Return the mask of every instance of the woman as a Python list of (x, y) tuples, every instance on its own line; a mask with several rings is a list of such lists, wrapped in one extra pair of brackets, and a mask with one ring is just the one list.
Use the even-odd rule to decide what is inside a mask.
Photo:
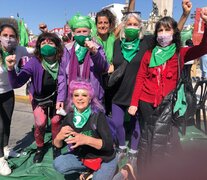
[[(44, 146), (44, 138), (46, 125), (49, 117), (51, 119), (52, 133), (52, 139), (54, 139), (59, 129), (61, 116), (57, 115), (55, 112), (55, 107), (57, 92), (57, 80), (59, 65), (61, 58), (63, 54), (63, 48), (61, 44), (61, 40), (59, 38), (56, 34), (52, 33), (45, 32), (40, 35), (37, 40), (36, 44), (36, 48), (34, 54), (35, 55), (23, 68), (19, 74), (14, 71), (14, 67), (16, 60), (13, 54), (11, 58), (6, 59), (7, 63), (8, 73), (10, 82), (13, 88), (18, 88), (22, 86), (31, 78), (31, 85), (29, 90), (32, 97), (32, 105), (35, 121), (35, 126), (34, 135), (37, 147), (37, 150), (33, 159), (33, 163), (40, 163), (43, 159), (45, 153)], [(53, 147), (53, 153), (54, 159), (61, 151)], [(43, 98), (48, 100), (48, 104), (44, 104)], [(48, 114), (48, 106), (49, 110), (50, 114)]]
[[(9, 137), (10, 135), (10, 130), (11, 120), (14, 108), (15, 97), (14, 96), (14, 92), (9, 82), (8, 78), (8, 74), (6, 66), (6, 62), (5, 60), (7, 56), (15, 54), (16, 58), (16, 62), (18, 66), (18, 64), (21, 58), (21, 57), (30, 55), (29, 54), (25, 47), (19, 46), (18, 47), (18, 42), (19, 38), (17, 30), (15, 29), (13, 25), (9, 24), (4, 24), (0, 26), (0, 100), (0, 154), (0, 174), (3, 175), (8, 175), (12, 172), (8, 165), (6, 159), (9, 157), (19, 157), (20, 154), (17, 153), (11, 149), (8, 148)], [(17, 66), (15, 66), (16, 70), (18, 70)]]
[[(56, 158), (54, 161), (54, 168), (59, 172), (63, 174), (71, 174), (76, 172), (80, 173), (88, 170), (86, 169), (94, 170), (93, 177), (94, 180), (103, 179), (111, 180), (115, 172), (117, 165), (117, 160), (115, 157), (115, 152), (113, 146), (113, 142), (108, 125), (107, 124), (104, 113), (104, 109), (96, 97), (94, 89), (92, 86), (92, 84), (86, 81), (71, 81), (69, 88), (70, 100), (70, 111), (64, 119), (61, 130), (56, 137), (54, 141), (54, 145), (58, 148), (62, 148), (64, 140), (69, 146), (69, 152)], [(86, 164), (86, 161), (89, 162), (92, 160), (92, 167)]]
[(96, 94), (97, 98), (102, 102), (104, 91), (102, 85), (103, 84), (102, 79), (102, 74), (108, 71), (109, 65), (106, 60), (104, 52), (101, 46), (96, 43), (92, 40), (90, 35), (91, 31), (91, 23), (90, 17), (86, 16), (76, 15), (71, 18), (69, 23), (70, 27), (73, 32), (75, 42), (71, 43), (70, 49), (68, 45), (67, 47), (69, 54), (67, 58), (63, 61), (61, 61), (59, 73), (58, 78), (58, 86), (57, 109), (64, 108), (64, 103), (68, 104), (67, 103), (68, 85), (73, 80), (77, 80), (78, 78), (83, 79), (88, 79), (92, 84)]
[[(141, 141), (139, 154), (140, 160), (138, 164), (143, 166), (143, 163), (147, 163), (150, 159), (158, 154), (152, 152), (152, 139), (155, 135), (154, 128), (156, 121), (152, 121), (152, 115), (156, 108), (169, 93), (176, 88), (176, 85), (178, 81), (178, 62), (179, 58), (182, 69), (185, 62), (195, 59), (201, 56), (207, 52), (207, 27), (205, 23), (203, 39), (200, 44), (196, 46), (192, 47), (181, 47), (180, 32), (177, 27), (177, 24), (172, 17), (165, 17), (156, 22), (154, 45), (152, 49), (147, 51), (142, 59), (140, 67), (136, 78), (136, 82), (131, 100), (130, 106), (128, 111), (131, 115), (135, 115), (139, 107), (140, 117), (143, 126), (141, 126), (142, 133), (141, 136)], [(172, 133), (168, 136), (169, 140), (166, 147), (170, 153), (174, 154), (180, 150), (180, 145), (177, 126), (173, 123), (171, 123)], [(201, 13), (201, 17), (204, 22), (207, 23), (207, 9), (202, 9)], [(165, 134), (158, 136), (161, 145)], [(161, 149), (157, 148), (160, 152), (161, 158), (163, 158), (164, 154)]]
[[(104, 102), (106, 111), (106, 115), (111, 115), (111, 100), (113, 96), (113, 89), (107, 87), (108, 73), (112, 73), (114, 71), (114, 67), (112, 63), (114, 47), (114, 43), (117, 37), (119, 37), (120, 29), (122, 25), (123, 24), (119, 24), (116, 28), (116, 18), (111, 11), (107, 9), (103, 9), (96, 14), (96, 18), (95, 19), (97, 31), (97, 36), (95, 37), (97, 41), (104, 49), (106, 56), (106, 58), (108, 62), (110, 65), (108, 72), (105, 74), (104, 73), (103, 80), (104, 78), (106, 88), (105, 89)], [(134, 0), (130, 0), (128, 10), (129, 12), (134, 10), (135, 2)]]
[[(114, 46), (114, 53), (113, 64), (116, 70), (111, 74), (119, 75), (119, 79), (113, 82), (113, 88), (115, 92), (112, 101), (112, 121), (114, 125), (118, 142), (118, 146), (117, 151), (120, 159), (127, 155), (127, 147), (125, 141), (125, 131), (123, 123), (124, 123), (124, 117), (125, 113), (130, 105), (131, 98), (135, 82), (137, 70), (139, 69), (140, 62), (144, 54), (151, 46), (153, 36), (142, 36), (141, 20), (139, 14), (131, 12), (126, 15), (123, 20), (123, 26), (121, 30), (120, 36), (121, 38), (116, 40)], [(130, 116), (130, 122), (131, 124), (129, 128), (132, 132), (130, 147), (128, 154), (129, 165), (130, 163), (136, 170), (137, 151), (139, 140), (140, 134), (140, 130), (138, 121), (136, 116)], [(180, 20), (180, 27), (182, 27), (189, 13), (192, 6), (189, 0), (183, 0), (183, 14)]]

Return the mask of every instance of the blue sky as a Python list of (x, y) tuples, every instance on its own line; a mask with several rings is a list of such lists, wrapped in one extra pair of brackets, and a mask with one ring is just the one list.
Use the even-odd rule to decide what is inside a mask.
[[(1, 6), (0, 17), (8, 17), (12, 16), (17, 17), (17, 13), (19, 13), (20, 18), (23, 18), (25, 22), (28, 26), (28, 28), (32, 30), (34, 34), (39, 34), (38, 25), (41, 21), (47, 23), (49, 29), (52, 29), (56, 27), (62, 27), (68, 19), (78, 12), (83, 15), (87, 15), (91, 12), (97, 12), (103, 7), (110, 4), (115, 3), (125, 3), (125, 0), (8, 0), (6, 1), (0, 0)], [(152, 9), (152, 0), (136, 0), (136, 10), (141, 11), (143, 19), (147, 19)], [(174, 19), (178, 20), (182, 12), (181, 4), (182, 0), (174, 0)], [(202, 7), (207, 6), (207, 2), (203, 0), (190, 0), (193, 4), (193, 8), (192, 13), (198, 7)], [(193, 22), (189, 17), (188, 23)]]

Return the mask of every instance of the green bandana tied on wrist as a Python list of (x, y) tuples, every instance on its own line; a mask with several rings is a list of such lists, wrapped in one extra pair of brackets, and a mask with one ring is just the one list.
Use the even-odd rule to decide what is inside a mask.
[(172, 57), (175, 53), (176, 49), (176, 45), (174, 43), (169, 46), (165, 47), (156, 46), (152, 51), (152, 53), (150, 61), (149, 67), (155, 67), (163, 64)]
[(79, 112), (78, 111), (76, 107), (74, 107), (74, 112), (73, 123), (76, 128), (82, 128), (87, 122), (91, 114), (91, 107), (89, 106), (85, 111), (81, 113)]
[(43, 58), (42, 65), (47, 72), (49, 72), (49, 73), (53, 78), (55, 81), (57, 79), (58, 73), (59, 65), (58, 61), (53, 62), (47, 61), (44, 59)]
[(129, 62), (130, 63), (133, 58), (134, 58), (137, 53), (137, 52), (139, 49), (140, 39), (136, 38), (135, 40), (128, 42), (127, 43), (126, 39), (122, 39), (121, 45), (121, 49), (123, 50), (121, 50), (125, 60)]

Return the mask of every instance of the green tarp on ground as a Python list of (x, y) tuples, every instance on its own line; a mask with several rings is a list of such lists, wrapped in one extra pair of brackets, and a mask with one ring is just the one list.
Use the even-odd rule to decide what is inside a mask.
[[(62, 180), (66, 179), (73, 180), (77, 179), (77, 176), (71, 176), (65, 177), (54, 170), (52, 164), (53, 161), (52, 156), (51, 139), (51, 135), (50, 133), (46, 133), (45, 140), (46, 143), (47, 141), (47, 146), (48, 150), (44, 157), (42, 163), (36, 164), (33, 163), (33, 159), (36, 148), (36, 147), (35, 143), (32, 144), (24, 150), (24, 153), (22, 153), (21, 157), (17, 158), (13, 158), (9, 159), (9, 164), (11, 167), (13, 171), (11, 175), (7, 176), (0, 176), (0, 180), (17, 180), (15, 179), (22, 180)], [(185, 136), (180, 135), (181, 141), (184, 147), (189, 146), (194, 146), (203, 145), (207, 146), (207, 135), (206, 135), (201, 131), (197, 129), (193, 126), (187, 126), (187, 131)], [(67, 151), (66, 147), (62, 149), (62, 153), (63, 153)]]

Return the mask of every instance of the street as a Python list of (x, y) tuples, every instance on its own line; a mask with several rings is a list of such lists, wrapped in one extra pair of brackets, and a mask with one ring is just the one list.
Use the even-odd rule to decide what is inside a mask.
[(11, 147), (15, 147), (14, 149), (18, 151), (22, 149), (30, 144), (34, 141), (33, 138), (33, 133), (31, 130), (33, 126), (34, 122), (34, 119), (32, 111), (31, 104), (27, 103), (23, 102), (25, 103), (17, 102), (16, 100), (15, 105), (14, 112), (13, 114), (11, 126), (11, 132), (10, 136), (9, 145)]

